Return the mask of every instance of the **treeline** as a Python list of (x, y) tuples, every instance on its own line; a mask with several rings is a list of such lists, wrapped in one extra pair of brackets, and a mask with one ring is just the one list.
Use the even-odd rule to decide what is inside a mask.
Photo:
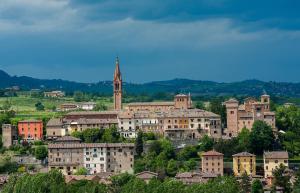
[[(20, 175), (12, 175), (2, 191), (4, 193), (85, 193), (250, 193), (262, 193), (264, 192), (262, 183), (258, 180), (251, 181), (248, 175), (243, 175), (240, 181), (237, 181), (234, 177), (224, 176), (211, 180), (206, 183), (202, 183), (190, 185), (186, 185), (179, 181), (172, 178), (167, 178), (163, 179), (159, 178), (150, 180), (149, 183), (145, 183), (145, 182), (132, 175), (126, 173), (117, 175), (111, 178), (111, 183), (107, 185), (91, 181), (84, 180), (76, 181), (66, 185), (64, 177), (58, 170), (52, 170), (48, 173), (41, 173), (32, 175), (28, 174)], [(278, 186), (283, 188), (285, 193), (298, 193), (300, 189), (300, 173), (296, 173), (295, 183), (292, 185), (289, 181), (292, 177), (288, 175), (284, 175), (285, 168), (281, 166), (276, 170), (274, 172), (275, 179), (272, 188), (272, 192)]]

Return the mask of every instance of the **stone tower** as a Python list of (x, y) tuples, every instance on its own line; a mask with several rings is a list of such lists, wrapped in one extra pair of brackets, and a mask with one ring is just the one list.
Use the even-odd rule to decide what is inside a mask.
[(116, 66), (114, 74), (113, 86), (114, 90), (114, 110), (118, 110), (118, 111), (122, 109), (122, 78), (120, 70), (119, 62), (119, 58), (117, 56), (116, 61)]
[(233, 136), (237, 136), (238, 132), (239, 132), (238, 123), (238, 111), (239, 103), (238, 101), (234, 99), (231, 99), (225, 102), (227, 114), (227, 126), (228, 134), (230, 137)]

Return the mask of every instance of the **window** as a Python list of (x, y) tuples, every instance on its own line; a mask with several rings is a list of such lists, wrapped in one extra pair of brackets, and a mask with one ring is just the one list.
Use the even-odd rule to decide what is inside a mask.
[(234, 114), (234, 111), (230, 111), (230, 114)]

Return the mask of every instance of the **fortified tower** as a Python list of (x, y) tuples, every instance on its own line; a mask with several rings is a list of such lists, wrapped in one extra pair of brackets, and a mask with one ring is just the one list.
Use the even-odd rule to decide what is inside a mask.
[(116, 111), (122, 110), (122, 78), (120, 70), (119, 62), (119, 58), (117, 56), (116, 61), (116, 66), (114, 74), (113, 84), (114, 92), (114, 110), (118, 110)]

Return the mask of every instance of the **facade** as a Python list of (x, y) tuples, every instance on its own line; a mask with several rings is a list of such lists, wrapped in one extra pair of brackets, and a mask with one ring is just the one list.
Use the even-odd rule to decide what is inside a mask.
[(53, 91), (49, 92), (44, 92), (44, 97), (55, 98), (60, 98), (65, 96), (65, 93), (62, 91)]
[(240, 133), (243, 128), (246, 128), (250, 130), (252, 129), (253, 124), (256, 120), (260, 120), (264, 121), (272, 127), (274, 131), (276, 131), (275, 118), (275, 113), (270, 111), (270, 96), (268, 95), (262, 95), (260, 101), (257, 101), (257, 100), (253, 98), (249, 98), (245, 99), (244, 104), (240, 105), (238, 101), (234, 99), (231, 99), (225, 102), (226, 107), (227, 111), (227, 125), (226, 134), (231, 137), (232, 136), (237, 136), (239, 132)]
[(183, 94), (179, 94), (174, 97), (174, 101), (170, 102), (141, 102), (131, 103), (127, 104), (126, 110), (132, 111), (134, 112), (143, 111), (162, 112), (166, 111), (170, 111), (174, 109), (188, 109), (192, 108), (192, 102), (190, 94), (188, 95)]
[(62, 171), (66, 175), (70, 175), (75, 173), (79, 168), (84, 167), (87, 169), (89, 174), (95, 174), (105, 172), (118, 173), (122, 173), (126, 172), (131, 173), (133, 172), (134, 154), (134, 144), (128, 143), (124, 144), (120, 143), (80, 143), (80, 140), (76, 138), (68, 136), (65, 136), (48, 145), (49, 169), (58, 169)]
[(188, 139), (198, 139), (206, 135), (207, 135), (213, 138), (222, 138), (221, 121), (220, 116), (210, 112), (199, 109), (175, 109), (167, 112), (162, 112), (158, 114), (158, 118), (159, 128), (165, 137), (175, 140)]
[(213, 150), (211, 151), (210, 151), (203, 153), (201, 157), (202, 159), (202, 172), (205, 173), (217, 174), (218, 175), (223, 176), (224, 172), (223, 154)]
[(271, 152), (264, 152), (264, 174), (265, 178), (271, 178), (273, 177), (273, 173), (272, 172), (282, 164), (287, 167), (289, 166), (288, 163), (289, 155), (288, 157), (288, 152), (284, 151), (275, 151)]
[(40, 120), (25, 120), (23, 121), (19, 121), (18, 124), (18, 135), (22, 137), (22, 139), (27, 141), (42, 140), (43, 138), (43, 122)]
[(13, 145), (13, 141), (16, 140), (17, 140), (17, 131), (16, 127), (10, 124), (3, 124), (2, 127), (2, 142), (4, 147), (8, 148)]
[(214, 138), (221, 138), (222, 134), (221, 125), (221, 121), (220, 116), (210, 112), (198, 109), (171, 109), (173, 110), (159, 112), (147, 111), (124, 111), (119, 113), (118, 118), (118, 127), (121, 134), (126, 138), (135, 138), (138, 131), (151, 132), (168, 138), (172, 140), (193, 139), (198, 139), (206, 135), (210, 136)]
[(233, 169), (234, 175), (240, 177), (245, 173), (248, 175), (252, 176), (256, 176), (256, 155), (248, 153), (249, 152), (243, 152), (241, 153), (240, 153), (233, 155)]
[(56, 118), (50, 119), (50, 120), (47, 124), (47, 135), (48, 139), (53, 139), (64, 136), (69, 135), (73, 132), (76, 131), (83, 131), (89, 128), (94, 128), (103, 129), (113, 127), (117, 127), (118, 125), (118, 112), (114, 111), (98, 111), (100, 112), (92, 111), (84, 111), (80, 112), (71, 112), (67, 114), (62, 118), (58, 119)]
[(122, 78), (119, 64), (119, 60), (117, 56), (116, 62), (116, 66), (114, 74), (113, 84), (114, 92), (114, 110), (118, 111), (122, 109)]

